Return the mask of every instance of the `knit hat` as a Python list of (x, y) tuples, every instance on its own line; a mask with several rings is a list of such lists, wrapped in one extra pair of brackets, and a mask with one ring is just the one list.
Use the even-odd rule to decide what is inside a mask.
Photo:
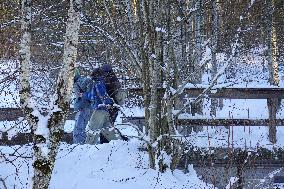
[(104, 64), (102, 67), (102, 71), (105, 72), (112, 72), (113, 71), (111, 65), (109, 64)]

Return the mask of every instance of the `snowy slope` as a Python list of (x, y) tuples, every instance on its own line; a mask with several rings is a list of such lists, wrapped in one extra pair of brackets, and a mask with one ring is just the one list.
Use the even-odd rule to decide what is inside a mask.
[[(50, 189), (92, 189), (96, 188), (105, 189), (149, 189), (153, 188), (158, 189), (168, 189), (173, 188), (177, 189), (214, 188), (210, 185), (208, 185), (199, 179), (191, 166), (189, 169), (189, 173), (185, 175), (182, 171), (167, 172), (162, 174), (157, 171), (148, 168), (148, 157), (147, 152), (137, 150), (142, 145), (136, 139), (129, 142), (113, 141), (109, 144), (95, 145), (72, 145), (62, 144), (58, 155), (51, 182)], [(15, 158), (14, 165), (8, 162), (4, 163), (0, 163), (0, 178), (7, 178), (5, 181), (9, 189), (14, 187), (18, 189), (23, 189), (27, 188), (27, 183), (32, 172), (31, 165), (32, 159), (19, 158)], [(30, 156), (31, 152), (31, 147), (26, 145), (20, 148), (19, 153), (24, 153), (24, 156)], [(12, 153), (17, 147), (15, 146), (10, 148), (1, 146), (0, 150), (3, 153)], [(0, 182), (0, 188), (2, 187)]]

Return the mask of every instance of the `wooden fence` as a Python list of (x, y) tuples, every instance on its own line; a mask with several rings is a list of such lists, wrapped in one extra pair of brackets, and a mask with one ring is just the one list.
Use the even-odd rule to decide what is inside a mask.
[[(269, 119), (230, 119), (232, 118), (224, 119), (182, 119), (176, 120), (178, 125), (197, 126), (201, 126), (210, 125), (215, 126), (219, 125), (228, 126), (269, 126), (269, 138), (272, 143), (276, 143), (276, 126), (279, 125), (279, 126), (284, 125), (284, 118), (276, 119), (277, 105), (281, 99), (284, 99), (284, 88), (219, 88), (210, 90), (207, 94), (209, 98), (232, 99), (266, 99), (268, 108), (269, 115)], [(24, 116), (20, 108), (0, 108), (0, 121), (12, 121)], [(186, 94), (187, 98), (195, 98), (205, 90), (204, 88), (185, 88), (183, 94)], [(128, 88), (128, 97), (131, 98), (139, 96), (143, 96), (143, 92), (142, 88)], [(144, 117), (124, 117), (124, 121), (127, 122), (128, 121), (139, 125), (143, 125), (144, 121)], [(67, 119), (74, 119), (74, 114), (72, 108)], [(66, 141), (71, 141), (72, 134), (65, 134), (69, 137), (66, 137)], [(25, 136), (29, 141), (31, 137), (29, 136)], [(2, 133), (3, 137), (8, 134)], [(17, 142), (13, 142), (14, 145)]]
[[(223, 99), (267, 99), (267, 104), (269, 116), (268, 119), (230, 119), (232, 118), (224, 119), (197, 119), (193, 118), (187, 119), (180, 119), (176, 120), (178, 125), (195, 126), (204, 126), (209, 125), (216, 126), (220, 125), (225, 126), (269, 126), (269, 139), (272, 143), (276, 143), (276, 126), (284, 126), (284, 118), (277, 119), (276, 116), (279, 105), (282, 99), (284, 99), (284, 88), (219, 88), (210, 90), (206, 95), (210, 98)], [(185, 88), (182, 97), (183, 98), (185, 94), (187, 98), (195, 98), (199, 96), (206, 88)], [(128, 91), (131, 96), (142, 96), (143, 92), (142, 88), (130, 88)], [(143, 124), (144, 118), (142, 117), (125, 117), (125, 121), (129, 120), (131, 122), (137, 124)], [(160, 93), (164, 91), (164, 89), (160, 89)]]

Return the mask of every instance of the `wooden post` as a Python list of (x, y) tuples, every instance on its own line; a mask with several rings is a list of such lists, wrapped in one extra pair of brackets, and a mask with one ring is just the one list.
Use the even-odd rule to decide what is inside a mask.
[(268, 110), (269, 114), (269, 141), (274, 144), (275, 144), (277, 140), (276, 139), (276, 116), (278, 103), (278, 99), (276, 98), (268, 98), (267, 101)]

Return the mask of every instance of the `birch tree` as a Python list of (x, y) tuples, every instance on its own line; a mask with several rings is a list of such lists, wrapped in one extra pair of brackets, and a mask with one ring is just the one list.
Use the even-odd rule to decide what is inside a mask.
[(64, 132), (63, 124), (69, 111), (70, 105), (70, 100), (73, 83), (74, 66), (77, 55), (78, 35), (80, 27), (80, 18), (81, 2), (80, 0), (70, 1), (65, 39), (63, 61), (63, 65), (56, 83), (56, 90), (49, 109), (45, 116), (36, 105), (31, 95), (31, 89), (29, 79), (30, 60), (31, 54), (30, 48), (31, 36), (31, 6), (32, 0), (22, 0), (21, 8), (22, 12), (21, 28), (22, 32), (22, 36), (20, 46), (20, 79), (21, 83), (20, 98), (21, 106), (34, 134), (34, 144), (33, 148), (34, 152), (34, 161), (33, 165), (34, 169), (34, 174), (31, 183), (31, 187), (34, 189), (46, 189), (48, 188), (55, 162), (55, 158), (57, 154), (61, 139)]

